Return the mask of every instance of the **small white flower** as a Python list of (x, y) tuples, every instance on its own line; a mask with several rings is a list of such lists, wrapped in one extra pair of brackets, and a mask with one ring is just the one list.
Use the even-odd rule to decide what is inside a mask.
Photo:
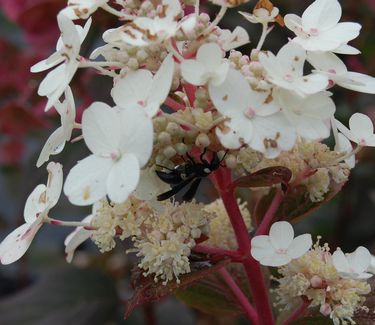
[(299, 45), (293, 42), (289, 42), (281, 48), (276, 56), (270, 52), (267, 54), (263, 53), (259, 53), (259, 61), (267, 72), (268, 80), (274, 84), (282, 88), (294, 91), (300, 95), (303, 96), (307, 94), (313, 94), (325, 89), (328, 85), (328, 80), (327, 76), (319, 74), (312, 74), (303, 76), (303, 70), (306, 57), (306, 51)]
[(243, 27), (239, 26), (237, 26), (232, 32), (229, 30), (221, 30), (221, 33), (219, 37), (218, 42), (221, 47), (224, 51), (230, 51), (230, 50), (244, 45), (250, 42), (248, 33), (246, 31)]
[(30, 71), (35, 73), (47, 70), (54, 67), (56, 67), (48, 73), (39, 86), (38, 93), (41, 96), (48, 96), (48, 101), (46, 106), (46, 110), (52, 107), (66, 89), (77, 70), (79, 65), (79, 57), (80, 47), (86, 36), (91, 25), (91, 18), (88, 20), (83, 28), (78, 25), (74, 25), (72, 21), (61, 13), (58, 17), (58, 24), (61, 32), (61, 36), (58, 41), (56, 47), (56, 52), (54, 53), (48, 58), (39, 62), (31, 67)]
[(229, 62), (222, 59), (224, 54), (219, 45), (215, 43), (208, 43), (202, 45), (197, 52), (196, 59), (184, 60), (181, 64), (181, 69), (182, 77), (188, 82), (194, 85), (205, 85), (206, 83), (217, 86), (221, 84), (225, 79), (229, 70)]
[(152, 44), (160, 43), (174, 36), (179, 29), (188, 34), (194, 29), (196, 23), (196, 19), (194, 15), (186, 16), (179, 22), (175, 19), (179, 16), (182, 11), (180, 1), (176, 0), (162, 0), (163, 11), (160, 15), (153, 18), (143, 17), (139, 17), (135, 19), (130, 23), (122, 27), (120, 27), (122, 40), (126, 43), (133, 46), (148, 46)]
[(355, 72), (348, 71), (343, 61), (340, 60), (335, 54), (328, 52), (308, 52), (307, 59), (318, 71), (320, 73), (325, 73), (333, 83), (345, 88), (360, 92), (374, 94), (375, 92), (375, 78), (367, 75)]
[(253, 14), (252, 14), (245, 12), (239, 11), (240, 14), (247, 20), (252, 23), (256, 23), (267, 24), (275, 21), (275, 19), (278, 15), (279, 14), (279, 10), (277, 7), (273, 7), (270, 13), (269, 9), (261, 8), (254, 9)]
[(49, 212), (57, 203), (60, 196), (63, 182), (62, 167), (59, 163), (50, 162), (47, 166), (48, 176), (47, 186), (43, 184), (38, 185), (29, 196), (26, 202), (24, 210), (24, 217), (25, 223), (9, 234), (0, 244), (0, 262), (3, 264), (10, 264), (18, 260), (25, 254), (36, 234), (43, 224)]
[(61, 126), (54, 131), (47, 140), (40, 153), (36, 166), (39, 167), (44, 163), (49, 160), (50, 155), (55, 155), (60, 153), (63, 149), (65, 145), (65, 142), (70, 140), (75, 124), (76, 111), (75, 106), (73, 95), (71, 91), (70, 87), (68, 87), (65, 92), (65, 99), (63, 103), (57, 101), (54, 105), (60, 116)]
[(365, 273), (370, 265), (371, 261), (371, 255), (368, 250), (364, 247), (360, 246), (353, 252), (349, 254), (344, 254), (339, 248), (333, 253), (332, 258), (333, 263), (336, 269), (339, 273), (341, 277), (345, 278), (362, 279), (368, 279), (373, 275), (369, 273)]
[(140, 170), (147, 162), (152, 152), (153, 136), (152, 122), (141, 109), (133, 108), (127, 108), (117, 109), (100, 102), (95, 102), (82, 115), (82, 132), (86, 144), (93, 154), (78, 162), (69, 173), (64, 186), (64, 192), (72, 203), (78, 205), (87, 205), (92, 204), (108, 195), (111, 201), (118, 203), (124, 202), (137, 185), (139, 180)]
[(95, 12), (98, 8), (107, 3), (110, 0), (68, 0), (67, 7), (60, 11), (60, 13), (66, 16), (70, 19), (72, 20), (79, 19), (85, 19), (89, 18), (91, 14)]
[[(74, 256), (75, 250), (84, 242), (92, 236), (93, 230), (89, 230), (84, 228), (85, 227), (77, 227), (76, 229), (67, 236), (64, 242), (65, 247), (66, 261), (69, 263), (71, 263)], [(82, 222), (85, 223), (90, 224), (95, 214), (91, 214), (83, 219)]]
[(216, 133), (225, 148), (234, 149), (239, 148), (244, 142), (255, 150), (262, 152), (266, 157), (271, 158), (277, 157), (282, 150), (289, 150), (294, 146), (296, 139), (296, 134), (293, 127), (286, 119), (280, 111), (280, 107), (275, 103), (270, 92), (264, 91), (261, 92), (252, 90), (244, 76), (238, 70), (230, 69), (227, 78), (219, 86), (209, 85), (209, 90), (210, 96), (215, 106), (219, 112), (225, 116), (230, 118), (230, 121), (225, 122), (225, 126), (230, 130), (223, 130), (216, 128)]
[(342, 12), (341, 6), (337, 0), (316, 0), (304, 11), (302, 18), (294, 14), (289, 14), (284, 17), (284, 21), (287, 27), (297, 35), (292, 41), (301, 45), (305, 50), (312, 51), (330, 51), (343, 54), (357, 54), (360, 52), (346, 43), (357, 37), (361, 28), (360, 24), (348, 22), (339, 23)]
[(150, 71), (143, 69), (128, 72), (125, 77), (117, 81), (111, 92), (114, 102), (120, 107), (128, 107), (144, 109), (149, 117), (153, 117), (158, 111), (161, 105), (165, 100), (169, 93), (172, 84), (174, 69), (174, 62), (172, 55), (168, 55), (163, 62), (156, 74), (153, 77)]
[(373, 274), (375, 274), (375, 256), (373, 255), (371, 255), (371, 258), (370, 265), (367, 271)]
[(337, 127), (349, 140), (356, 143), (361, 146), (368, 146), (375, 147), (375, 139), (374, 128), (373, 124), (371, 120), (367, 115), (360, 113), (354, 113), (349, 120), (349, 124), (350, 130), (339, 121), (335, 120)]
[(282, 110), (286, 117), (296, 129), (298, 135), (307, 140), (320, 140), (329, 137), (330, 133), (330, 125), (329, 121), (335, 111), (335, 105), (331, 98), (329, 92), (321, 92), (311, 95), (305, 97), (301, 97), (287, 90), (279, 89), (275, 94), (282, 108)]
[(283, 221), (279, 222), (275, 222), (270, 229), (269, 236), (266, 235), (256, 236), (251, 240), (251, 255), (264, 266), (274, 266), (276, 267), (288, 264), (291, 260), (303, 256), (312, 246), (311, 234), (304, 234), (294, 238), (294, 231), (290, 223)]

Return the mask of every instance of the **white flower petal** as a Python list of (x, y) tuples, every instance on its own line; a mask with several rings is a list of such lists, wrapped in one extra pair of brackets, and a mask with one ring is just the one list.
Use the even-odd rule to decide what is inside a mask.
[(62, 189), (63, 185), (63, 177), (62, 166), (60, 163), (50, 162), (47, 166), (48, 176), (46, 192), (46, 201), (48, 205), (47, 209), (50, 209), (56, 205), (61, 194)]
[(151, 89), (153, 80), (151, 71), (140, 69), (135, 71), (129, 71), (123, 79), (117, 80), (111, 92), (114, 102), (119, 106), (123, 108), (138, 106), (146, 106), (148, 96), (151, 94), (152, 89)]
[(247, 81), (243, 75), (238, 71), (234, 69), (229, 69), (226, 79), (220, 85), (216, 86), (209, 84), (209, 93), (210, 97), (218, 111), (225, 116), (233, 118), (238, 117), (243, 117), (244, 111), (252, 105), (252, 100), (250, 96), (251, 92), (251, 89)]
[(347, 78), (340, 80), (339, 79), (336, 83), (342, 87), (356, 91), (371, 94), (375, 94), (375, 78), (367, 75), (355, 72), (346, 72), (348, 73), (344, 76)]
[(220, 46), (215, 43), (206, 43), (199, 48), (197, 52), (196, 60), (202, 64), (204, 65), (205, 69), (209, 70), (210, 71), (215, 71), (221, 64), (223, 56), (223, 52), (220, 47)]
[(85, 142), (88, 147), (95, 155), (109, 157), (112, 155), (117, 155), (121, 138), (121, 127), (119, 113), (114, 110), (113, 108), (102, 102), (96, 102), (84, 111), (82, 118), (82, 132)]
[(298, 258), (302, 256), (311, 248), (312, 244), (312, 239), (310, 234), (304, 234), (294, 238), (292, 243), (288, 249), (288, 255), (293, 259)]
[[(353, 150), (352, 146), (350, 142), (342, 133), (338, 133), (337, 138), (338, 141), (335, 146), (334, 150), (342, 152), (347, 153), (351, 152)], [(346, 159), (345, 160), (345, 161), (351, 169), (355, 167), (355, 155), (352, 155), (352, 156)]]
[[(147, 100), (149, 104), (153, 103), (153, 106), (149, 105), (145, 108), (148, 116), (152, 117), (156, 114), (159, 107), (166, 99), (170, 91), (173, 79), (174, 69), (174, 61), (172, 56), (170, 53), (164, 60), (162, 64), (156, 74), (154, 75), (151, 88), (150, 94)], [(155, 111), (155, 106), (157, 108)]]
[(371, 255), (369, 251), (364, 247), (363, 246), (359, 246), (354, 252), (347, 255), (347, 259), (350, 266), (351, 266), (355, 273), (360, 274), (361, 274), (366, 271), (370, 265), (371, 261)]
[(333, 264), (338, 272), (340, 272), (349, 273), (350, 267), (350, 266), (346, 257), (344, 254), (341, 250), (342, 249), (337, 249), (332, 255), (332, 260)]
[(121, 153), (130, 153), (135, 155), (139, 162), (140, 167), (143, 167), (147, 162), (151, 156), (153, 143), (153, 128), (152, 121), (143, 110), (134, 108), (127, 108), (120, 111), (122, 129), (121, 132), (121, 138), (120, 149)]
[(29, 224), (33, 223), (37, 218), (39, 214), (43, 212), (45, 210), (46, 206), (46, 200), (45, 196), (46, 186), (43, 184), (39, 184), (31, 193), (27, 199), (26, 202), (24, 210), (24, 220)]
[(273, 255), (275, 251), (275, 250), (271, 243), (269, 239), (269, 236), (263, 235), (259, 236), (256, 236), (252, 238), (251, 243), (251, 254), (256, 261), (260, 261), (263, 259)]
[(349, 120), (349, 124), (350, 130), (358, 139), (362, 139), (361, 138), (365, 139), (371, 136), (374, 132), (374, 128), (373, 124), (371, 120), (367, 115), (360, 113), (354, 113)]
[[(67, 236), (64, 242), (65, 247), (66, 259), (69, 264), (72, 260), (76, 249), (85, 241), (90, 238), (93, 232), (92, 230), (88, 230), (82, 227), (77, 227), (74, 231)], [(87, 223), (90, 224), (94, 216), (95, 215), (89, 215), (82, 220), (83, 223)]]
[(17, 228), (12, 232), (1, 242), (0, 247), (0, 260), (1, 264), (5, 265), (13, 263), (19, 259), (25, 254), (36, 234), (42, 225), (39, 219), (30, 224), (26, 223)]
[(278, 221), (280, 222), (276, 222), (271, 226), (269, 234), (271, 244), (272, 244), (275, 249), (287, 250), (292, 243), (293, 241), (294, 236), (294, 232), (293, 228), (289, 222), (283, 221)]
[(304, 28), (308, 29), (313, 28), (317, 28), (325, 30), (334, 27), (339, 21), (342, 13), (340, 3), (336, 0), (316, 0), (305, 10), (302, 16), (302, 21)]
[(132, 192), (136, 189), (139, 179), (140, 173), (140, 169), (139, 162), (136, 156), (132, 154), (124, 154), (119, 160), (115, 162), (108, 176), (106, 184), (108, 196), (109, 196), (110, 200), (116, 203), (121, 203), (125, 201)]
[(291, 262), (291, 257), (286, 254), (282, 254), (274, 253), (273, 255), (263, 258), (259, 263), (265, 266), (278, 267), (285, 265), (286, 265)]
[(107, 178), (114, 163), (111, 159), (103, 158), (91, 155), (86, 158), (78, 162), (70, 171), (64, 185), (64, 192), (71, 203), (81, 206), (92, 204), (106, 196), (106, 184)]
[(39, 157), (37, 161), (36, 166), (39, 167), (49, 160), (50, 155), (55, 155), (60, 153), (63, 149), (65, 145), (65, 138), (64, 131), (62, 127), (60, 127), (54, 131), (47, 140), (40, 153)]
[(182, 76), (187, 82), (197, 86), (202, 85), (203, 85), (209, 80), (209, 76), (207, 73), (206, 68), (203, 63), (199, 62), (195, 60), (185, 60), (181, 63), (180, 67)]

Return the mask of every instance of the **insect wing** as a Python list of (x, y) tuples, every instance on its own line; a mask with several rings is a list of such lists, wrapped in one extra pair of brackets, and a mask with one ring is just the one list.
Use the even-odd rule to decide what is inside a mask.
[(186, 193), (182, 197), (184, 201), (191, 201), (194, 197), (196, 193), (200, 183), (201, 183), (202, 178), (195, 178), (190, 187)]
[(162, 201), (168, 199), (173, 196), (190, 183), (194, 178), (192, 177), (190, 178), (188, 178), (176, 185), (170, 190), (157, 196), (157, 200), (160, 201)]

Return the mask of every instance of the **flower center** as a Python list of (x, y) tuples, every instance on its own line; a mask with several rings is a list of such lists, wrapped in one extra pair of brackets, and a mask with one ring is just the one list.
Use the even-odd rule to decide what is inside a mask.
[(251, 107), (247, 108), (244, 112), (244, 114), (248, 119), (252, 119), (255, 115), (255, 110), (252, 108)]

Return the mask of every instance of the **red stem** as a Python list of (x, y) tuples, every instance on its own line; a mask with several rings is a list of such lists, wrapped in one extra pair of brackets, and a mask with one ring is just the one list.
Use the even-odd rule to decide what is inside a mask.
[(306, 299), (297, 309), (292, 312), (289, 316), (282, 324), (283, 325), (287, 325), (291, 323), (292, 321), (296, 320), (303, 315), (309, 306), (310, 305), (310, 301)]
[(185, 105), (182, 104), (176, 101), (170, 97), (167, 97), (164, 104), (175, 111), (181, 110), (185, 109)]
[(231, 173), (229, 169), (221, 168), (213, 174), (214, 183), (218, 190), (222, 199), (237, 239), (238, 247), (238, 252), (244, 257), (243, 264), (247, 275), (254, 300), (256, 310), (259, 316), (259, 324), (264, 325), (274, 325), (273, 317), (268, 295), (268, 289), (265, 284), (263, 275), (259, 263), (253, 259), (250, 254), (251, 244), (250, 245), (251, 239), (237, 203), (233, 189), (229, 185), (231, 182)]
[(258, 228), (257, 227), (256, 236), (260, 235), (264, 235), (268, 233), (271, 224), (275, 214), (277, 211), (280, 205), (283, 200), (284, 196), (281, 190), (279, 189), (278, 189), (275, 196), (272, 201)]
[(228, 271), (224, 268), (223, 268), (219, 270), (219, 272), (230, 289), (240, 304), (242, 308), (246, 314), (248, 318), (254, 325), (258, 325), (258, 315), (256, 311), (253, 306), (249, 303), (248, 299), (236, 283)]

